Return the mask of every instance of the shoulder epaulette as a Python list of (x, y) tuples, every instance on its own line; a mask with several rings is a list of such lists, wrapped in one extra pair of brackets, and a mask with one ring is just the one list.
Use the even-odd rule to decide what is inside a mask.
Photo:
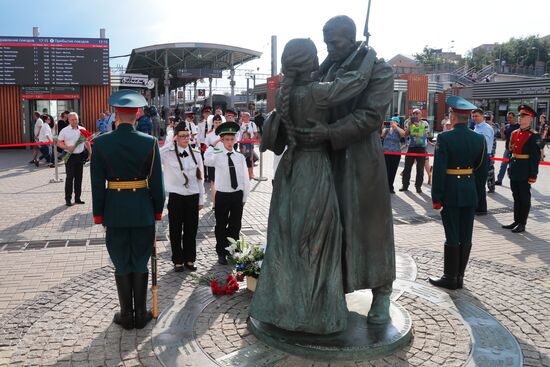
[(218, 154), (222, 152), (222, 150), (217, 148), (214, 148), (214, 154)]

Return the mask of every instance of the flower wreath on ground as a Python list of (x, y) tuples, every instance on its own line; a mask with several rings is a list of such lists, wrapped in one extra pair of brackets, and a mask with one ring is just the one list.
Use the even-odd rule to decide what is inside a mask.
[(221, 282), (214, 278), (210, 279), (210, 287), (214, 295), (230, 295), (235, 293), (239, 288), (238, 281), (243, 281), (245, 276), (249, 276), (255, 278), (259, 277), (260, 272), (265, 250), (265, 245), (257, 244), (252, 244), (243, 237), (239, 240), (228, 238), (230, 245), (226, 249), (229, 253), (228, 260), (234, 267), (234, 275), (228, 274), (225, 280), (225, 283), (222, 287)]
[(228, 261), (235, 266), (234, 270), (236, 275), (237, 280), (242, 281), (246, 275), (257, 279), (259, 276), (265, 252), (265, 245), (259, 244), (253, 244), (250, 242), (243, 236), (238, 241), (231, 238), (228, 238), (230, 245), (225, 249), (229, 252)]

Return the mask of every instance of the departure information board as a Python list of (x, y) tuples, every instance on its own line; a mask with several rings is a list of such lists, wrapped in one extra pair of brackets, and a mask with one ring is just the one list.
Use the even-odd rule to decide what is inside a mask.
[(39, 85), (62, 86), (91, 85), (109, 85), (109, 39), (22, 37), (0, 37), (0, 85), (17, 85), (28, 86)]

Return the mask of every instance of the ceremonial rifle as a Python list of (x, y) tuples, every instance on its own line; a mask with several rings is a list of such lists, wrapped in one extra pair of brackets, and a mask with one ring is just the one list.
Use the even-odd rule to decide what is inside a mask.
[(156, 230), (155, 232), (155, 236), (153, 250), (151, 258), (152, 278), (152, 291), (153, 295), (152, 308), (152, 314), (155, 319), (157, 319), (159, 315), (158, 302), (158, 287), (157, 282), (158, 266), (157, 253)]

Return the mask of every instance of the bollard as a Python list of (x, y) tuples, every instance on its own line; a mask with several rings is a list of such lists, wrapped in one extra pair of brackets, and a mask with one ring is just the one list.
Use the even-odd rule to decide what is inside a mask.
[(54, 170), (54, 178), (49, 181), (51, 183), (58, 183), (63, 182), (63, 179), (59, 178), (58, 166), (58, 162), (57, 141), (57, 136), (54, 136), (53, 141), (53, 146), (52, 144), (53, 150)]
[(263, 153), (264, 152), (260, 151), (259, 160), (260, 161), (259, 165), (260, 173), (259, 177), (254, 177), (254, 180), (259, 181), (265, 181), (269, 180), (265, 177), (263, 177)]

